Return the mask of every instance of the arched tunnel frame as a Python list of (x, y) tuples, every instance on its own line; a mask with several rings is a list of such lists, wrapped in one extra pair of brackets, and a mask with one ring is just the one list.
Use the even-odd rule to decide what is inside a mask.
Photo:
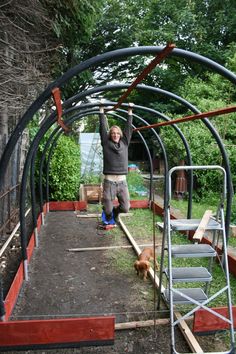
[[(45, 91), (41, 94), (25, 113), (13, 132), (7, 144), (0, 161), (0, 190), (2, 190), (4, 186), (4, 178), (8, 163), (14, 148), (19, 137), (29, 122), (44, 103), (45, 101), (49, 99), (53, 88), (57, 87), (61, 87), (74, 76), (93, 66), (97, 65), (104, 62), (131, 56), (134, 55), (139, 55), (158, 54), (164, 47), (137, 47), (135, 48), (127, 48), (109, 52), (93, 58), (89, 59), (69, 70), (57, 80), (47, 87)], [(222, 66), (209, 59), (194, 53), (175, 48), (170, 55), (171, 56), (183, 57), (205, 65), (225, 77), (233, 83), (236, 83), (236, 76)], [(228, 215), (230, 215), (231, 204), (232, 200), (232, 186), (231, 175), (228, 158), (223, 145), (219, 136), (208, 120), (204, 119), (203, 121), (212, 133), (216, 140), (220, 149), (224, 162), (226, 170), (228, 190), (227, 201), (227, 207)], [(29, 165), (32, 156), (27, 160)], [(34, 167), (31, 165), (32, 173)], [(23, 194), (24, 185), (21, 190)], [(226, 223), (229, 221), (226, 216)], [(40, 140), (38, 136), (38, 143)], [(26, 171), (29, 167), (28, 164)]]

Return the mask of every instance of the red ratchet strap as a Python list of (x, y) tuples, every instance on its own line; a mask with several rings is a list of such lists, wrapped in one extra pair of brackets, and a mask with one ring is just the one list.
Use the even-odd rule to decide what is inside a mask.
[(106, 113), (108, 111), (115, 110), (119, 107), (121, 106), (121, 105), (131, 92), (152, 70), (175, 48), (175, 44), (167, 44), (167, 46), (152, 60), (149, 64), (139, 75), (128, 88), (125, 93), (121, 96), (116, 105), (113, 106), (113, 108), (106, 109)]
[(197, 119), (201, 119), (209, 117), (217, 116), (219, 115), (228, 114), (236, 111), (236, 106), (231, 106), (233, 107), (228, 107), (216, 110), (203, 113), (201, 113), (176, 119), (168, 121), (157, 123), (151, 125), (139, 127), (140, 128), (136, 128), (132, 131), (137, 131), (144, 130), (157, 127), (171, 125), (178, 123), (186, 122), (188, 121), (192, 121)]
[(70, 129), (66, 126), (61, 118), (62, 116), (62, 109), (61, 98), (60, 89), (57, 87), (52, 90), (52, 93), (55, 105), (56, 105), (57, 113), (57, 121), (58, 125), (60, 125), (65, 132), (68, 132)]

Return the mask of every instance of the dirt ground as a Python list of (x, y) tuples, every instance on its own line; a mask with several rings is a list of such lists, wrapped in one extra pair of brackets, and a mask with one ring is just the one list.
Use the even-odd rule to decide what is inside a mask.
[[(156, 308), (156, 303), (154, 299), (154, 290), (150, 278), (145, 282), (137, 276), (133, 267), (136, 256), (133, 250), (129, 248), (114, 250), (106, 250), (74, 252), (68, 250), (73, 248), (128, 245), (127, 238), (119, 227), (108, 232), (97, 230), (98, 219), (94, 218), (79, 218), (75, 212), (51, 212), (46, 217), (46, 223), (41, 229), (39, 237), (39, 246), (34, 252), (29, 268), (29, 281), (25, 282), (10, 320), (59, 318), (60, 317), (78, 317), (100, 315), (115, 315), (116, 323), (153, 319)], [(29, 354), (66, 354), (79, 353), (84, 354), (101, 353), (108, 354), (112, 353), (119, 354), (125, 353), (140, 354), (166, 354), (171, 353), (170, 344), (170, 325), (160, 325), (155, 327), (150, 327), (127, 330), (116, 331), (114, 345), (90, 347), (34, 350), (24, 351)], [(177, 350), (181, 353), (189, 353), (190, 349), (179, 331), (175, 337)], [(156, 311), (156, 318), (169, 318), (169, 313), (162, 303), (160, 311)], [(125, 266), (121, 266), (124, 257)], [(204, 342), (210, 342), (207, 338)]]

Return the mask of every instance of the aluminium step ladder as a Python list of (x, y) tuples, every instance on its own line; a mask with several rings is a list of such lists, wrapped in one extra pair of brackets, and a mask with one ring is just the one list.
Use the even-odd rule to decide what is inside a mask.
[[(170, 311), (171, 331), (171, 353), (181, 354), (176, 349), (175, 333), (176, 327), (179, 323), (194, 314), (197, 310), (202, 308), (220, 318), (229, 325), (231, 346), (228, 351), (216, 352), (219, 353), (235, 353), (235, 345), (233, 320), (229, 274), (227, 253), (227, 249), (224, 220), (224, 214), (223, 203), (226, 197), (226, 171), (220, 166), (179, 166), (172, 168), (169, 172), (169, 203), (171, 199), (171, 176), (173, 172), (179, 169), (218, 170), (223, 173), (223, 195), (217, 219), (210, 218), (205, 230), (213, 233), (212, 244), (196, 244), (172, 245), (172, 241), (173, 233), (177, 231), (196, 231), (199, 225), (201, 220), (193, 219), (183, 219), (175, 220), (171, 219), (170, 206), (168, 206), (165, 216), (165, 227), (167, 239), (168, 267), (163, 270), (169, 285), (162, 295), (169, 306)], [(217, 255), (215, 248), (215, 236), (217, 232), (222, 241), (223, 254), (220, 261), (225, 278), (225, 286), (213, 294), (209, 294), (209, 285), (213, 279), (211, 273), (213, 260)], [(224, 317), (215, 311), (210, 307), (210, 302), (215, 299), (223, 293), (226, 293), (228, 305), (229, 318)], [(195, 258), (200, 261), (206, 258), (208, 259), (208, 267), (203, 266), (185, 267), (182, 266), (178, 267), (173, 266), (173, 260), (180, 258)], [(174, 312), (176, 308), (183, 305), (187, 308), (186, 312), (182, 317), (175, 320)], [(186, 287), (177, 287), (178, 283), (188, 284)], [(196, 288), (193, 283), (197, 283)]]

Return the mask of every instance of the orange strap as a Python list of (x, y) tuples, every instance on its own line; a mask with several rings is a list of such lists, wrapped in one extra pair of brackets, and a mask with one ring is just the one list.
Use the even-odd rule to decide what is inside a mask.
[(216, 116), (224, 114), (228, 114), (236, 111), (236, 106), (231, 106), (233, 107), (229, 107), (216, 110), (203, 113), (201, 113), (176, 119), (168, 121), (157, 123), (151, 125), (139, 127), (140, 128), (136, 128), (132, 131), (137, 131), (144, 130), (152, 128), (154, 128), (162, 126), (171, 125), (184, 122), (191, 121), (198, 119), (202, 119), (204, 118)]
[(106, 112), (108, 111), (115, 110), (119, 107), (121, 106), (121, 105), (131, 92), (151, 71), (175, 48), (175, 45), (173, 44), (167, 44), (167, 45), (149, 64), (139, 75), (128, 88), (125, 93), (121, 96), (116, 105), (113, 106), (113, 108), (110, 108), (106, 110)]
[(52, 93), (55, 105), (56, 105), (57, 113), (57, 121), (58, 125), (60, 125), (65, 132), (68, 132), (70, 129), (66, 126), (61, 118), (62, 116), (62, 109), (61, 98), (60, 89), (57, 87), (55, 87), (52, 91)]

